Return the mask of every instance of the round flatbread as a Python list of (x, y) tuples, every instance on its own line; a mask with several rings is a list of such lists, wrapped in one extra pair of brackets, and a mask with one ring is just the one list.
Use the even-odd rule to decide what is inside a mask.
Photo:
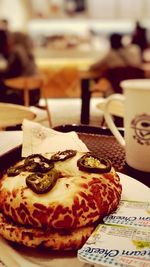
[[(15, 176), (8, 176), (6, 172), (0, 182), (0, 208), (1, 212), (10, 217), (14, 222), (24, 225), (27, 225), (36, 228), (40, 227), (48, 229), (50, 228), (59, 229), (74, 229), (90, 225), (94, 223), (116, 209), (120, 201), (122, 189), (119, 177), (113, 168), (109, 172), (101, 174), (80, 171), (77, 165), (77, 161), (84, 153), (77, 153), (75, 156), (66, 160), (55, 162), (55, 169), (59, 172), (59, 176), (55, 184), (51, 190), (43, 194), (38, 194), (32, 191), (26, 184), (26, 177), (31, 173), (27, 171), (23, 171), (19, 174)], [(53, 154), (47, 154), (46, 157), (50, 158)], [(22, 160), (18, 165), (23, 164)]]
[(55, 230), (46, 230), (33, 228), (29, 227), (27, 228), (23, 226), (19, 225), (16, 224), (12, 222), (5, 216), (1, 213), (0, 214), (0, 233), (5, 239), (30, 247), (36, 247), (40, 246), (43, 247), (47, 247), (54, 250), (76, 250), (80, 248), (85, 243), (87, 239), (95, 228), (94, 226), (84, 227), (72, 230), (73, 231)]

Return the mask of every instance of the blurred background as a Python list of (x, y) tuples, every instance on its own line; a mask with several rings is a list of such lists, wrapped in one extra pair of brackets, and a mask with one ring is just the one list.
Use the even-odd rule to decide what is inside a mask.
[[(0, 18), (8, 20), (10, 30), (17, 31), (25, 31), (31, 36), (34, 41), (36, 55), (45, 56), (49, 55), (50, 57), (61, 56), (61, 50), (66, 48), (69, 49), (78, 48), (78, 55), (82, 57), (88, 53), (88, 57), (92, 52), (92, 56), (97, 56), (96, 51), (102, 48), (107, 48), (107, 39), (111, 33), (118, 32), (126, 36), (125, 42), (129, 42), (129, 38), (133, 31), (134, 30), (136, 21), (140, 21), (143, 26), (147, 28), (147, 37), (150, 41), (150, 0), (101, 0), (12, 0), (0, 0)], [(69, 53), (73, 56), (72, 49), (66, 52)], [(50, 49), (54, 49), (52, 54)]]
[[(47, 74), (48, 79), (51, 79), (48, 84), (49, 90), (49, 98), (78, 98), (79, 102), (81, 99), (81, 83), (73, 87), (65, 85), (69, 82), (64, 73), (51, 77), (52, 69), (59, 70), (65, 67), (76, 67), (80, 72), (85, 69), (89, 68), (96, 62), (103, 59), (108, 54), (111, 49), (110, 37), (115, 33), (121, 36), (123, 46), (128, 49), (129, 45), (133, 43), (139, 46), (141, 59), (140, 63), (138, 67), (145, 71), (144, 76), (146, 78), (150, 76), (150, 0), (59, 0), (0, 0), (0, 29), (14, 33), (19, 32), (27, 34), (32, 41), (32, 53), (28, 51), (29, 59), (34, 59), (38, 70)], [(89, 77), (90, 83), (90, 91), (94, 87), (95, 96), (97, 97), (96, 91), (100, 88), (98, 95), (99, 98), (101, 94), (106, 97), (105, 91), (108, 87), (101, 73), (100, 85), (97, 79)], [(133, 40), (138, 29), (144, 31), (144, 37), (138, 37), (138, 41)], [(7, 78), (22, 76), (26, 76), (26, 72), (18, 73)], [(0, 66), (3, 67), (3, 60), (6, 60), (6, 56), (0, 56)], [(13, 99), (11, 95), (8, 101), (14, 103), (16, 98), (16, 94)], [(131, 61), (135, 58), (128, 55), (130, 65), (134, 65)], [(79, 82), (84, 79), (81, 73)], [(1, 78), (5, 79), (8, 77), (1, 74)], [(31, 104), (36, 105), (39, 98)], [(96, 82), (96, 87), (93, 86), (93, 81)], [(144, 45), (137, 42), (144, 41)], [(35, 74), (32, 72), (27, 74), (30, 75)]]
[[(8, 19), (11, 29), (16, 30), (25, 30), (29, 31), (33, 34), (42, 34), (42, 29), (44, 29), (43, 34), (50, 34), (57, 29), (59, 34), (65, 26), (68, 30), (72, 28), (72, 31), (78, 32), (90, 30), (96, 31), (97, 34), (103, 33), (107, 33), (115, 29), (128, 33), (132, 31), (134, 26), (134, 21), (140, 20), (145, 26), (149, 26), (150, 8), (150, 0), (106, 0), (108, 1), (100, 0), (12, 0), (0, 0), (0, 17)], [(80, 20), (81, 23), (80, 28), (75, 27), (75, 21)], [(60, 21), (61, 19), (60, 28), (57, 28)], [(50, 25), (54, 22), (53, 26)], [(68, 18), (69, 20), (69, 26), (68, 23)]]

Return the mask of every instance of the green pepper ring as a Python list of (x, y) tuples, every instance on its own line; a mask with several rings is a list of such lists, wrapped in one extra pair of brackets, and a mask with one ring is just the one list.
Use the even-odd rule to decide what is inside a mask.
[[(7, 172), (8, 176), (16, 176), (22, 172), (23, 171), (35, 172), (39, 172), (44, 173), (49, 171), (54, 168), (54, 164), (53, 161), (50, 160), (39, 154), (33, 154), (29, 156), (28, 156), (25, 160), (23, 165), (19, 165), (15, 166), (9, 168)], [(42, 161), (38, 162), (35, 162), (34, 160), (35, 158), (38, 158)], [(44, 163), (48, 164), (48, 166), (44, 166)]]
[[(40, 173), (36, 173), (31, 174), (26, 177), (26, 185), (34, 192), (38, 194), (41, 194), (46, 193), (51, 190), (54, 186), (58, 178), (59, 174), (56, 170), (52, 170), (46, 174)], [(35, 182), (39, 179), (39, 183)]]
[[(33, 154), (29, 156), (25, 159), (24, 163), (25, 169), (25, 170), (36, 172), (36, 171), (39, 172), (46, 173), (44, 172), (50, 171), (53, 167), (54, 169), (54, 162), (53, 164), (52, 160), (48, 159), (43, 156), (39, 154)], [(40, 159), (40, 162), (36, 162), (33, 160), (37, 158)], [(48, 164), (48, 167), (44, 166), (44, 163)]]
[[(90, 153), (88, 153), (84, 155), (79, 159), (78, 158), (77, 165), (79, 168), (79, 170), (93, 173), (98, 173), (100, 174), (110, 172), (111, 168), (111, 162), (109, 160), (102, 158), (99, 157)], [(89, 165), (85, 165), (85, 160), (90, 157), (94, 157), (93, 158), (98, 160), (102, 164), (106, 166), (105, 168), (95, 167), (93, 167)]]
[(44, 166), (44, 163), (47, 163), (45, 162), (35, 162), (31, 160), (28, 164), (30, 163), (30, 165), (25, 164), (24, 167), (24, 171), (35, 172), (39, 172), (44, 173), (50, 171), (53, 167), (54, 169), (54, 163), (52, 161), (48, 163), (48, 166)]
[[(70, 158), (75, 156), (77, 152), (78, 151), (74, 150), (69, 149), (71, 150), (60, 151), (51, 156), (51, 160), (54, 161), (63, 161)], [(61, 156), (64, 156), (62, 159)]]
[(43, 155), (39, 154), (34, 154), (30, 155), (26, 158), (25, 159), (24, 163), (26, 164), (30, 164), (28, 163), (34, 161), (35, 158), (39, 158), (41, 162), (44, 162), (50, 164), (51, 162), (51, 160), (47, 158), (46, 159)]
[(22, 172), (20, 171), (22, 171), (24, 166), (22, 165), (18, 165), (20, 166), (14, 166), (10, 167), (7, 171), (7, 175), (10, 176), (16, 176)]

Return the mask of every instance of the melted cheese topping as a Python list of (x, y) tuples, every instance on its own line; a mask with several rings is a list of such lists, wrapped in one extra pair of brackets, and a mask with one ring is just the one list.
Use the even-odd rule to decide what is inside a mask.
[[(18, 175), (13, 177), (9, 177), (6, 175), (4, 180), (3, 183), (3, 189), (5, 189), (10, 192), (17, 191), (21, 189), (25, 189), (24, 193), (24, 197), (25, 197), (29, 198), (32, 203), (37, 202), (37, 201), (44, 204), (45, 205), (55, 202), (59, 202), (63, 203), (65, 202), (69, 202), (75, 194), (79, 191), (80, 187), (81, 179), (81, 175), (85, 175), (86, 174), (80, 171), (79, 170), (77, 166), (77, 160), (81, 157), (80, 153), (74, 157), (70, 159), (63, 161), (59, 161), (55, 163), (55, 168), (56, 170), (61, 172), (64, 177), (58, 179), (54, 187), (48, 192), (44, 194), (38, 194), (34, 193), (31, 189), (27, 188), (26, 181), (26, 177), (30, 174), (32, 173), (28, 172), (24, 172)], [(49, 159), (51, 155), (52, 154), (49, 154)], [(16, 196), (16, 200), (17, 202), (17, 198)]]
[[(121, 195), (121, 187), (119, 178), (115, 172), (116, 171), (112, 168), (110, 173), (102, 174), (83, 172), (78, 169), (77, 164), (77, 160), (85, 153), (77, 153), (77, 155), (64, 161), (59, 161), (55, 163), (55, 169), (61, 173), (55, 185), (49, 192), (42, 194), (35, 194), (26, 184), (26, 178), (31, 172), (25, 172), (13, 177), (4, 176), (0, 182), (0, 208), (5, 214), (10, 216), (15, 221), (24, 224), (36, 226), (45, 226), (57, 228), (62, 228), (81, 227), (94, 222), (99, 218), (107, 214), (116, 208), (119, 202)], [(50, 159), (51, 154), (45, 155)]]

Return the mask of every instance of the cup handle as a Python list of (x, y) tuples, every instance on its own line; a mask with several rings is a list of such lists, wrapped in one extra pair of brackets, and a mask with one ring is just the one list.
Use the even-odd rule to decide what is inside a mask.
[(104, 111), (104, 117), (107, 124), (113, 134), (118, 141), (121, 145), (121, 146), (125, 147), (125, 140), (120, 133), (113, 120), (111, 113), (109, 111), (109, 107), (111, 103), (115, 100), (116, 103), (116, 101), (119, 102), (123, 102), (123, 104), (125, 99), (123, 95), (119, 94), (114, 94), (110, 96), (106, 99)]

